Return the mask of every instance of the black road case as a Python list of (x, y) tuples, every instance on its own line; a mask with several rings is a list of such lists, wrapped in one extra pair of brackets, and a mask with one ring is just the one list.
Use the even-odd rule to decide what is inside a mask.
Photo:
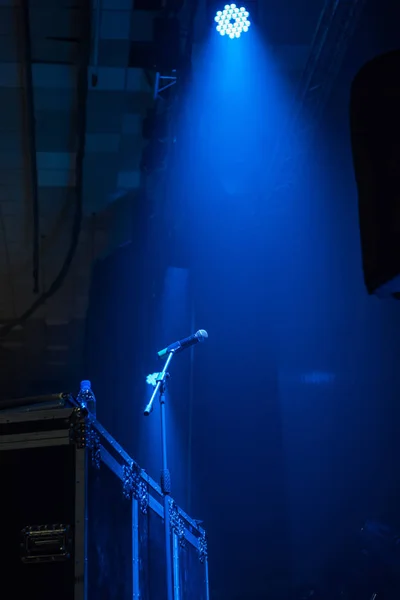
[[(1, 573), (0, 594), (2, 599), (28, 598), (34, 600), (166, 600), (163, 506), (160, 488), (124, 451), (99, 423), (84, 414), (76, 407), (28, 413), (0, 414), (1, 533), (0, 556)], [(171, 539), (174, 580), (174, 600), (209, 600), (206, 538), (204, 530), (170, 499), (170, 510), (172, 529)]]

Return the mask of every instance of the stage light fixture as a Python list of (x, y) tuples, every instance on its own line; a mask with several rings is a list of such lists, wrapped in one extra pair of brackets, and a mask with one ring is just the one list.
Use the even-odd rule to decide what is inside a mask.
[(221, 10), (217, 11), (215, 18), (216, 25), (216, 29), (221, 36), (226, 36), (232, 39), (239, 38), (241, 34), (247, 32), (250, 26), (249, 15), (248, 11), (243, 7), (239, 8), (234, 4), (227, 4), (221, 12)]

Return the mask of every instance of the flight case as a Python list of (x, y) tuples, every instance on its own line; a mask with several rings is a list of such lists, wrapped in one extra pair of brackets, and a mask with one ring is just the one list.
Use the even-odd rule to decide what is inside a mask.
[[(99, 423), (75, 406), (32, 412), (0, 413), (0, 464), (2, 504), (1, 519), (2, 542), (0, 546), (1, 596), (5, 600), (17, 598), (50, 600), (166, 600), (165, 551), (163, 517), (163, 500), (160, 487), (135, 463)], [(171, 500), (169, 504), (172, 527), (171, 539), (174, 581), (174, 600), (209, 600), (206, 536), (204, 530)]]

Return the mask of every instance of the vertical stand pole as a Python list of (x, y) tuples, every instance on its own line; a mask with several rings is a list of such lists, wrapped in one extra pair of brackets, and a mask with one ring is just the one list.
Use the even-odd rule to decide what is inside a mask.
[(171, 478), (168, 467), (167, 454), (166, 417), (165, 396), (165, 389), (166, 385), (164, 380), (160, 388), (160, 395), (161, 433), (162, 455), (161, 487), (163, 495), (164, 513), (165, 545), (166, 569), (167, 600), (173, 600), (173, 588), (172, 565), (171, 540), (170, 509)]
[(163, 496), (164, 514), (165, 551), (166, 567), (167, 600), (173, 600), (173, 571), (171, 545), (172, 541), (171, 531), (170, 512), (171, 479), (168, 467), (167, 452), (166, 410), (166, 401), (165, 397), (166, 387), (166, 380), (168, 376), (167, 370), (174, 355), (174, 351), (170, 351), (164, 365), (162, 372), (158, 374), (157, 382), (150, 400), (144, 410), (144, 415), (148, 416), (152, 410), (155, 397), (159, 393), (160, 408), (161, 430), (162, 467), (161, 474), (161, 488)]

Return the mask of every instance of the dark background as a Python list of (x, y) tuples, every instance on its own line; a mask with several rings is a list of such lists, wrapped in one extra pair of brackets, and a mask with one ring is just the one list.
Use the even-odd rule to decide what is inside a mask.
[[(168, 254), (168, 237), (156, 239), (164, 251), (157, 275), (166, 282), (167, 267), (185, 265), (191, 284), (170, 309), (169, 318), (179, 323), (163, 335), (154, 323), (160, 318), (164, 289), (144, 297), (154, 298), (146, 336), (134, 327), (127, 336), (130, 308), (124, 304), (112, 324), (115, 334), (107, 351), (113, 354), (115, 346), (133, 357), (135, 380), (144, 376), (140, 359), (190, 330), (190, 325), (210, 331), (206, 346), (195, 349), (194, 362), (176, 357), (173, 369), (174, 379), (191, 379), (194, 391), (190, 399), (190, 418), (186, 416), (177, 432), (171, 424), (172, 472), (178, 499), (196, 517), (202, 517), (209, 536), (212, 597), (240, 600), (289, 598), (291, 588), (308, 583), (325, 588), (325, 597), (339, 592), (340, 585), (362, 579), (366, 588), (350, 597), (367, 598), (374, 591), (357, 571), (360, 558), (359, 532), (364, 519), (373, 518), (399, 526), (398, 421), (400, 308), (396, 301), (367, 296), (361, 266), (357, 200), (350, 145), (349, 118), (350, 83), (360, 67), (375, 54), (398, 47), (400, 8), (386, 0), (369, 2), (349, 48), (342, 72), (307, 160), (303, 162), (294, 184), (276, 193), (272, 200), (250, 188), (231, 197), (221, 183), (210, 156), (202, 157), (191, 171), (190, 201), (195, 208), (188, 210), (186, 244)], [(128, 424), (115, 411), (109, 425), (135, 455), (141, 455), (154, 477), (158, 476), (154, 454), (129, 437)], [(187, 414), (188, 388), (176, 386), (168, 409), (175, 415)], [(114, 407), (132, 396), (132, 384), (123, 386), (124, 375), (115, 389)], [(135, 428), (142, 430), (139, 391), (129, 409)], [(184, 194), (188, 182), (176, 169), (174, 195)], [(92, 375), (99, 392), (99, 406), (108, 395), (103, 378)], [(193, 306), (194, 322), (184, 313), (182, 321), (176, 318), (182, 304)], [(153, 271), (143, 255), (149, 280), (141, 272), (141, 281), (150, 282)], [(253, 186), (264, 186), (261, 173)], [(143, 305), (133, 307), (141, 316)]]

